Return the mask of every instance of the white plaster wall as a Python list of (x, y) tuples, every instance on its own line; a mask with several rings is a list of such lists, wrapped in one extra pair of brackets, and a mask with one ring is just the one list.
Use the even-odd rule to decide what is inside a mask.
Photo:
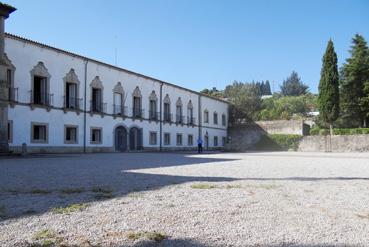
[[(37, 45), (7, 37), (5, 41), (5, 51), (16, 68), (14, 80), (14, 87), (18, 88), (18, 101), (22, 104), (17, 104), (13, 107), (9, 107), (9, 120), (13, 120), (13, 140), (10, 146), (19, 146), (25, 143), (30, 146), (74, 146), (83, 147), (83, 111), (79, 114), (69, 111), (65, 113), (62, 109), (63, 105), (64, 87), (63, 79), (72, 67), (80, 80), (79, 95), (80, 99), (84, 97), (85, 67), (85, 59), (47, 48), (42, 48)], [(129, 116), (132, 111), (132, 94), (137, 85), (142, 93), (142, 107), (144, 111), (144, 117), (148, 118), (149, 106), (149, 96), (154, 89), (158, 99), (156, 112), (160, 112), (160, 88), (161, 82), (117, 69), (89, 60), (87, 66), (87, 97), (86, 102), (88, 111), (91, 94), (90, 82), (98, 75), (103, 84), (103, 102), (107, 104), (107, 114), (113, 114), (113, 89), (117, 82), (121, 82), (126, 96), (125, 104), (128, 108)], [(114, 130), (116, 126), (122, 125), (128, 129), (135, 126), (143, 129), (143, 147), (159, 147), (160, 139), (160, 122), (153, 121), (116, 118), (108, 115), (102, 116), (98, 114), (91, 115), (87, 112), (86, 119), (86, 146), (109, 147), (114, 147)], [(50, 93), (54, 94), (53, 107), (61, 108), (48, 111), (43, 108), (37, 108), (33, 110), (27, 105), (30, 101), (31, 79), (30, 72), (39, 61), (42, 61), (50, 74)], [(201, 95), (202, 107), (202, 114), (206, 108), (209, 112), (209, 124), (204, 124), (202, 135), (208, 132), (209, 136), (209, 146), (213, 147), (213, 136), (217, 134), (220, 147), (222, 136), (226, 136), (226, 126), (222, 126), (221, 117), (223, 113), (227, 114), (227, 104)], [(191, 99), (193, 107), (193, 116), (196, 120), (196, 126), (199, 122), (198, 113), (198, 94), (163, 83), (163, 99), (168, 93), (171, 100), (171, 113), (175, 122), (177, 98), (181, 97), (185, 122), (187, 121), (187, 104)], [(187, 138), (189, 134), (193, 135), (194, 147), (198, 136), (199, 127), (171, 124), (165, 123), (162, 130), (163, 147), (176, 147), (176, 134), (181, 133), (183, 137), (183, 147), (187, 147)], [(49, 140), (47, 144), (35, 143), (30, 142), (32, 122), (49, 123)], [(78, 144), (64, 144), (64, 126), (66, 125), (78, 125)], [(90, 127), (103, 127), (102, 144), (90, 144)], [(157, 132), (157, 145), (149, 145), (149, 135), (151, 131)], [(171, 132), (171, 145), (164, 146), (164, 132)], [(212, 112), (218, 111), (218, 125), (213, 125)]]

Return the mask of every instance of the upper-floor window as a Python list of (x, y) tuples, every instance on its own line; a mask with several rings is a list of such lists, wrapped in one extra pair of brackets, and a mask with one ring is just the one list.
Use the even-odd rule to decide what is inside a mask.
[(81, 99), (78, 98), (79, 94), (79, 81), (74, 69), (71, 69), (66, 75), (63, 79), (64, 81), (65, 92), (64, 97), (64, 108), (80, 109), (81, 105)]
[(91, 94), (90, 111), (93, 112), (104, 112), (105, 105), (103, 102), (103, 86), (101, 81), (100, 80), (99, 76), (96, 76), (90, 85), (91, 87)]
[(226, 115), (224, 114), (222, 114), (222, 125), (225, 126), (226, 126)]
[(204, 123), (209, 123), (209, 113), (206, 109), (204, 112)]
[(12, 63), (8, 58), (5, 52), (4, 54), (4, 59), (8, 65), (7, 71), (6, 72), (7, 78), (8, 96), (9, 101), (13, 101), (14, 102), (18, 100), (18, 88), (15, 88), (14, 85), (14, 81), (15, 67)]
[(39, 62), (31, 71), (32, 84), (31, 97), (31, 102), (32, 104), (41, 105), (47, 105), (47, 106), (51, 105), (52, 96), (49, 92), (49, 83), (50, 75), (47, 70), (43, 63), (44, 62)]
[(137, 86), (134, 91), (133, 94), (133, 102), (132, 117), (137, 118), (141, 118), (143, 117), (142, 102), (142, 97), (141, 92), (138, 86)]
[(179, 97), (176, 103), (176, 123), (183, 123), (183, 111), (181, 98)]
[(187, 106), (187, 119), (188, 117), (187, 122), (189, 124), (194, 124), (195, 120), (194, 122), (193, 111), (193, 106), (191, 100), (190, 100)]
[(124, 107), (124, 91), (122, 86), (120, 82), (118, 82), (115, 86), (113, 90), (113, 110), (115, 115), (125, 115), (126, 113)]
[(170, 103), (170, 99), (168, 94), (167, 93), (164, 99), (164, 121), (169, 122), (171, 122), (171, 118)]
[(157, 105), (157, 97), (155, 91), (153, 90), (149, 98), (149, 119), (154, 120), (158, 120)]
[(218, 115), (215, 111), (213, 114), (213, 123), (217, 125), (218, 123)]

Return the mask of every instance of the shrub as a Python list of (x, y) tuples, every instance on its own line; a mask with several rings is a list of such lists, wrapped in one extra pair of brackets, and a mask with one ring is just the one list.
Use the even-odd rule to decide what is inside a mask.
[[(369, 134), (369, 128), (334, 128), (333, 130), (333, 134), (336, 135), (352, 135), (365, 134)], [(310, 129), (310, 135), (329, 135), (330, 132), (329, 129), (326, 129), (316, 126)]]
[(298, 135), (288, 134), (269, 134), (265, 135), (262, 135), (260, 140), (259, 141), (256, 145), (256, 149), (261, 150), (280, 151), (297, 150), (302, 136)]

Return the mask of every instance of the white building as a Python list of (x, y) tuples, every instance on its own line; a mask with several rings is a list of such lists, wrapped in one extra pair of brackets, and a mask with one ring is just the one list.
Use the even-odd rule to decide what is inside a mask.
[(8, 106), (7, 112), (9, 149), (18, 152), (22, 150), (22, 145), (26, 144), (28, 152), (80, 152), (150, 150), (175, 150), (196, 149), (199, 135), (203, 139), (205, 148), (214, 149), (224, 146), (227, 134), (228, 112), (228, 103), (179, 86), (62, 50), (10, 34), (5, 34), (5, 58), (8, 64), (7, 69)]

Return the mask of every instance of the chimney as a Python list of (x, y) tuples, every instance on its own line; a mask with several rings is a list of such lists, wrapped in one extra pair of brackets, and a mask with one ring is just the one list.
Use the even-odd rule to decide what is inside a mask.
[(5, 19), (7, 19), (11, 13), (15, 11), (16, 9), (10, 5), (4, 4), (0, 2), (0, 153), (6, 153), (9, 151), (8, 138), (8, 101), (9, 97), (8, 93), (7, 70), (9, 65), (7, 63), (4, 57), (5, 35)]

